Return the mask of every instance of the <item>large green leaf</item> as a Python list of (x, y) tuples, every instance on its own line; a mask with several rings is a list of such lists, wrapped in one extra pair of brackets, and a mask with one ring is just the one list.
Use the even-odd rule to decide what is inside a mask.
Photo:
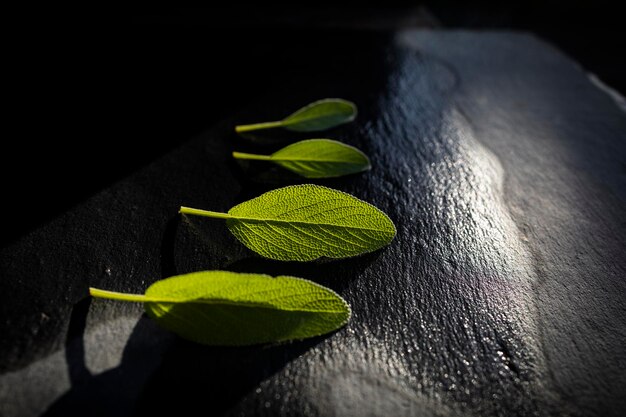
[(335, 98), (329, 98), (316, 101), (296, 111), (282, 120), (276, 121), (243, 125), (239, 125), (235, 127), (236, 132), (241, 133), (265, 129), (280, 127), (293, 131), (304, 132), (308, 132), (325, 130), (346, 123), (351, 122), (357, 116), (357, 109), (355, 104), (346, 100)]
[(306, 178), (323, 178), (336, 177), (361, 172), (371, 168), (368, 157), (358, 149), (340, 142), (328, 139), (309, 139), (291, 144), (268, 156), (236, 152), (233, 152), (233, 157), (240, 159), (267, 160), (273, 162)]
[(320, 335), (336, 330), (346, 324), (351, 314), (348, 304), (332, 290), (310, 281), (295, 277), (281, 276), (274, 278), (267, 275), (229, 272), (225, 271), (203, 271), (173, 277), (153, 283), (143, 295), (119, 293), (90, 288), (91, 296), (120, 300), (143, 302), (147, 314), (160, 325), (186, 339), (208, 345), (246, 345), (302, 339)]
[(336, 258), (346, 258), (373, 251), (388, 245), (395, 236), (396, 230), (394, 225), (387, 215), (372, 205), (344, 192), (316, 185), (307, 184), (286, 187), (274, 190), (233, 207), (226, 213), (221, 213), (184, 207), (180, 209), (180, 213), (227, 219), (227, 226), (237, 239), (252, 250), (267, 258), (288, 261), (310, 261), (321, 257)]

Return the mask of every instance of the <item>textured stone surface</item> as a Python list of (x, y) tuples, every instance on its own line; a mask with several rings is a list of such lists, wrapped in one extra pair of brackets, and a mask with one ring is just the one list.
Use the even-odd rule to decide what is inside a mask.
[[(207, 414), (352, 416), (357, 415), (564, 415), (619, 416), (626, 407), (624, 390), (626, 370), (626, 175), (626, 113), (575, 64), (553, 48), (526, 34), (423, 31), (374, 36), (345, 56), (322, 72), (293, 74), (279, 90), (159, 160), (0, 251), (0, 334), (0, 414), (4, 416), (69, 415), (140, 415), (155, 412), (207, 409)], [(181, 218), (176, 211), (182, 205), (219, 211), (295, 179), (261, 164), (239, 165), (231, 160), (230, 151), (264, 151), (276, 148), (248, 143), (231, 134), (234, 123), (274, 118), (317, 98), (337, 96), (356, 101), (360, 111), (357, 121), (325, 135), (360, 148), (371, 157), (373, 169), (363, 175), (316, 182), (354, 194), (387, 212), (398, 228), (397, 238), (387, 249), (356, 259), (308, 264), (282, 263), (260, 259), (237, 242), (219, 219)], [(156, 279), (202, 269), (222, 269), (302, 276), (335, 289), (351, 303), (355, 315), (347, 327), (329, 336), (284, 345), (242, 348), (208, 348), (182, 340), (156, 327), (137, 305), (87, 299), (88, 286), (139, 293)]]

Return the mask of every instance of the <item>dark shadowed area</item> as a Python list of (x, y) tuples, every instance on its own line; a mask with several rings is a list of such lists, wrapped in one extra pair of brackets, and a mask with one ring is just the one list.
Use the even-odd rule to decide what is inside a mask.
[[(20, 172), (3, 167), (4, 202), (23, 201), (24, 211), (5, 203), (3, 244), (0, 255), (0, 416), (33, 416), (190, 414), (201, 408), (207, 415), (422, 416), (619, 416), (626, 407), (626, 255), (626, 112), (623, 99), (605, 88), (568, 54), (533, 33), (503, 30), (450, 30), (445, 19), (468, 19), (471, 14), (418, 3), (374, 14), (366, 8), (353, 15), (341, 7), (327, 20), (328, 9), (304, 8), (306, 20), (285, 12), (254, 22), (252, 11), (235, 18), (232, 10), (132, 11), (108, 22), (102, 13), (59, 28), (49, 21), (50, 37), (40, 35), (32, 50), (19, 49), (27, 66), (18, 80), (26, 92), (15, 105), (34, 108), (15, 143)], [(88, 287), (139, 293), (156, 280), (205, 268), (300, 276), (334, 289), (352, 305), (353, 317), (346, 327), (323, 337), (285, 344), (239, 348), (206, 347), (183, 340), (155, 325), (138, 305), (88, 298)], [(230, 234), (223, 221), (177, 215), (180, 205), (220, 211), (282, 185), (312, 182), (345, 191), (377, 206), (392, 218), (399, 232), (390, 246), (371, 254), (342, 261), (303, 263), (264, 260), (245, 248)], [(279, 141), (250, 141), (234, 134), (235, 124), (278, 119), (312, 100), (339, 96), (357, 103), (360, 112), (354, 122), (320, 134), (359, 148), (371, 158), (371, 171), (338, 179), (306, 181), (261, 164), (237, 163), (231, 151), (270, 153), (284, 144)]]

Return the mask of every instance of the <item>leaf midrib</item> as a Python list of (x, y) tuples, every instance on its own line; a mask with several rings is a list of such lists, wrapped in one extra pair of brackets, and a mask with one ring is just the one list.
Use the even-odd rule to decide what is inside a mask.
[(340, 117), (344, 117), (347, 115), (337, 113), (328, 115), (326, 114), (314, 116), (316, 115), (301, 117), (296, 114), (289, 116), (285, 119), (283, 119), (282, 124), (284, 126), (288, 126), (298, 124), (305, 122), (315, 121)]
[(171, 299), (146, 296), (142, 301), (145, 303), (157, 303), (180, 304), (205, 304), (218, 306), (223, 305), (233, 306), (247, 308), (257, 308), (278, 311), (298, 312), (309, 313), (325, 313), (340, 314), (347, 312), (344, 310), (318, 310), (298, 308), (279, 308), (263, 303), (245, 302), (238, 302), (222, 299), (194, 299), (190, 300), (178, 299)]
[(328, 162), (341, 163), (360, 164), (364, 162), (360, 161), (349, 161), (333, 159), (309, 159), (300, 157), (294, 158), (277, 157), (273, 155), (271, 155), (271, 160), (276, 161), (294, 161), (299, 162), (303, 161), (310, 162)]
[(378, 232), (390, 232), (390, 229), (381, 229), (365, 227), (345, 225), (334, 224), (328, 223), (319, 223), (303, 221), (297, 221), (278, 219), (259, 218), (239, 216), (228, 213), (229, 219), (240, 220), (246, 220), (262, 222), (276, 223), (280, 223), (300, 225), (309, 225), (331, 227), (339, 227), (345, 229), (358, 230), (362, 230)]

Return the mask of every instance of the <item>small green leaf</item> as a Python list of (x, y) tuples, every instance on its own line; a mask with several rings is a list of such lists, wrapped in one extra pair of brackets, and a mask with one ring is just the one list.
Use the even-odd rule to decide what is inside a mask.
[(316, 101), (300, 109), (282, 120), (278, 121), (235, 126), (236, 133), (241, 133), (264, 129), (280, 127), (293, 131), (302, 132), (308, 132), (325, 130), (346, 123), (351, 122), (356, 117), (357, 109), (355, 104), (346, 100), (334, 98), (330, 98)]
[(147, 314), (160, 325), (184, 338), (206, 345), (246, 345), (302, 339), (328, 333), (345, 325), (351, 314), (349, 305), (333, 291), (316, 283), (300, 278), (285, 276), (273, 278), (267, 275), (218, 271), (203, 271), (173, 277), (156, 282), (149, 287), (144, 295), (119, 293), (90, 288), (90, 294), (95, 297), (127, 301), (143, 302)]
[(291, 144), (268, 156), (233, 152), (233, 157), (240, 159), (267, 160), (273, 162), (306, 178), (323, 178), (336, 177), (361, 172), (371, 168), (368, 157), (362, 152), (356, 148), (331, 139), (309, 139)]
[(181, 213), (226, 219), (228, 227), (235, 237), (250, 249), (267, 258), (286, 261), (310, 261), (321, 257), (336, 258), (346, 258), (374, 251), (389, 244), (396, 234), (395, 226), (386, 214), (370, 204), (346, 193), (325, 187), (309, 184), (284, 187), (269, 192), (231, 208), (227, 213), (221, 213), (184, 207), (179, 208)]

